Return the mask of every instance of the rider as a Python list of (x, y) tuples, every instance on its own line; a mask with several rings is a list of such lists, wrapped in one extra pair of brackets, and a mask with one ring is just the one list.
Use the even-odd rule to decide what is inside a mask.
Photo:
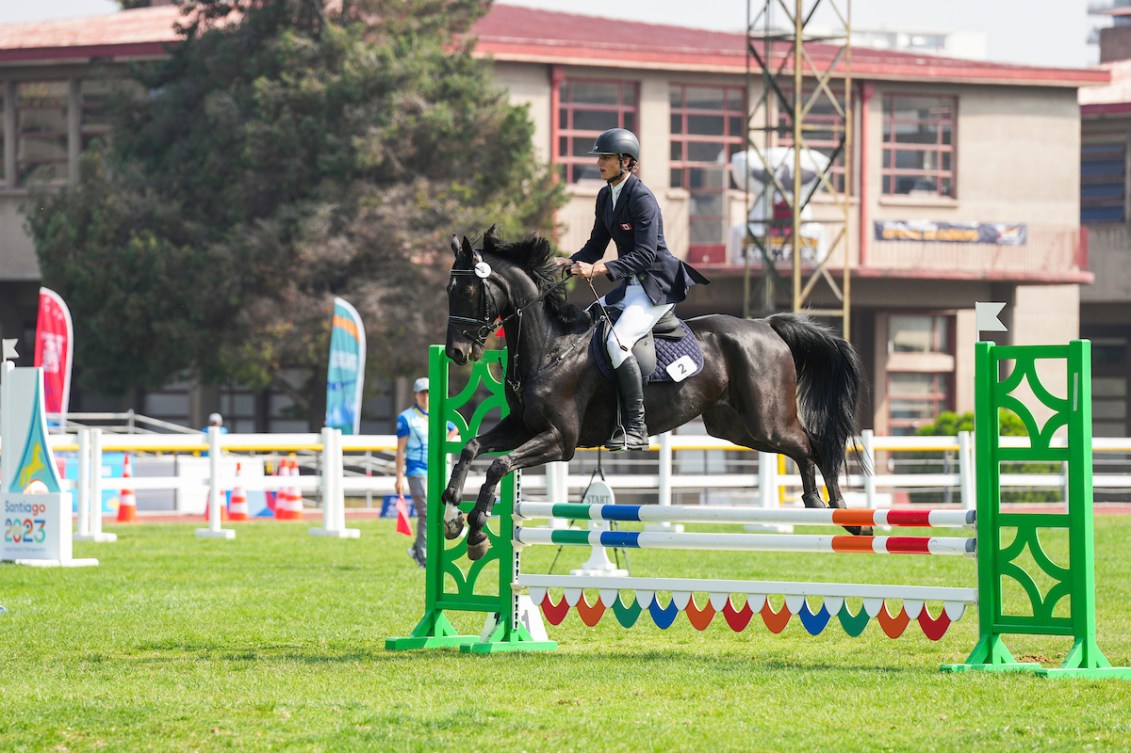
[[(640, 151), (639, 140), (632, 132), (622, 128), (614, 128), (599, 134), (589, 154), (597, 156), (597, 165), (607, 185), (599, 191), (596, 201), (595, 222), (588, 242), (568, 259), (558, 258), (559, 266), (568, 266), (570, 273), (590, 280), (601, 273), (621, 284), (602, 298), (604, 304), (623, 309), (606, 342), (606, 348), (615, 371), (623, 419), (606, 445), (612, 451), (648, 449), (649, 437), (645, 422), (643, 399), (643, 375), (630, 349), (677, 303), (685, 299), (690, 285), (709, 282), (703, 275), (671, 254), (664, 240), (662, 215), (654, 194), (634, 174)], [(617, 259), (605, 263), (602, 259), (610, 240), (616, 243)]]

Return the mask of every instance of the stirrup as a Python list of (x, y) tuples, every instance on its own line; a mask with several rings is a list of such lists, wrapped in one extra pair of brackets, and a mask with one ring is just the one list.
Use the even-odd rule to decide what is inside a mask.
[(613, 434), (605, 445), (605, 449), (614, 453), (628, 451), (648, 450), (650, 446), (650, 440), (646, 435), (642, 438), (634, 434), (627, 433), (622, 426), (618, 425), (615, 429)]

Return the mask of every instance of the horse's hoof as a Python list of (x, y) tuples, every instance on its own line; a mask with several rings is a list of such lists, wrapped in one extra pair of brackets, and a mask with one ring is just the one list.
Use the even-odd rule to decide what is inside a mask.
[(482, 538), (478, 542), (473, 542), (470, 535), (468, 538), (467, 555), (469, 560), (475, 561), (480, 559), (486, 554), (490, 547), (490, 543), (488, 538), (485, 534), (481, 534)]
[(861, 527), (857, 526), (845, 526), (845, 530), (850, 534), (854, 536), (870, 536), (874, 535), (873, 527), (869, 526), (865, 526)]
[(465, 526), (463, 512), (457, 512), (456, 516), (449, 520), (444, 520), (444, 534), (446, 539), (451, 540), (459, 538), (462, 534)]

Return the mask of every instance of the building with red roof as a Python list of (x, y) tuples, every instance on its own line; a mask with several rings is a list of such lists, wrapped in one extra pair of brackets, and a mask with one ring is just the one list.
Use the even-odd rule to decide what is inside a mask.
[[(1059, 342), (1088, 334), (1093, 311), (1107, 328), (1111, 304), (1081, 294), (1096, 280), (1081, 220), (1079, 90), (1110, 84), (1110, 71), (1013, 65), (868, 49), (852, 49), (849, 64), (834, 45), (811, 43), (805, 49), (816, 66), (851, 67), (853, 142), (838, 168), (851, 209), (845, 250), (827, 263), (851, 269), (851, 338), (862, 354), (873, 386), (862, 424), (882, 434), (908, 433), (943, 410), (972, 410), (972, 350), (975, 301), (1006, 301), (1010, 343)], [(741, 314), (745, 293), (744, 230), (749, 197), (732, 179), (730, 159), (745, 148), (748, 104), (759, 101), (763, 79), (747, 75), (747, 35), (617, 20), (617, 35), (604, 34), (610, 19), (497, 4), (470, 32), (513, 102), (528, 105), (538, 157), (558, 166), (572, 198), (559, 214), (561, 248), (574, 251), (588, 238), (599, 181), (587, 152), (598, 132), (615, 125), (632, 129), (642, 141), (639, 175), (662, 203), (668, 245), (714, 279), (678, 307), (683, 316), (718, 311)], [(58, 182), (73, 180), (78, 155), (88, 139), (103, 130), (93, 66), (159, 56), (176, 42), (177, 8), (167, 6), (81, 19), (0, 26), (0, 77), (3, 112), (0, 193), (0, 292), (0, 318), (5, 330), (34, 328), (37, 264), (19, 212), (27, 176), (44, 165), (54, 166)], [(1126, 406), (1105, 425), (1107, 433), (1131, 435)], [(831, 210), (832, 200), (818, 191), (812, 202), (814, 223)], [(131, 406), (145, 413), (192, 424), (202, 417), (169, 415), (144, 404)], [(776, 63), (786, 48), (762, 45), (759, 53)], [(452, 229), (472, 236), (483, 228)]]

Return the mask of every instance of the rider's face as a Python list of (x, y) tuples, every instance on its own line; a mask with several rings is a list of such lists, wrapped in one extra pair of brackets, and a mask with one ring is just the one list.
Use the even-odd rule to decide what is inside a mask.
[(621, 168), (621, 161), (618, 155), (614, 154), (602, 154), (597, 157), (597, 164), (599, 168), (601, 179), (607, 181), (616, 178), (620, 172)]

